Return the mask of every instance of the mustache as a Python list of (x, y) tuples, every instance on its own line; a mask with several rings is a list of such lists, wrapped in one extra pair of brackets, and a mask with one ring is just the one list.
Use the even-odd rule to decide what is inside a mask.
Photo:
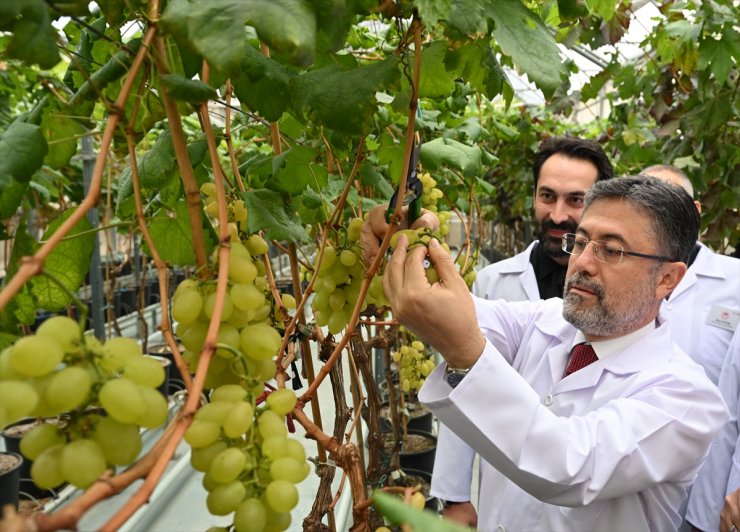
[(600, 299), (604, 297), (604, 290), (603, 286), (593, 281), (588, 280), (581, 272), (576, 273), (566, 280), (565, 294), (571, 289), (574, 284), (576, 284), (592, 292)]
[(577, 224), (569, 220), (561, 223), (554, 223), (551, 219), (546, 219), (541, 222), (540, 227), (542, 233), (550, 229), (555, 229), (567, 231), (573, 233), (577, 230)]

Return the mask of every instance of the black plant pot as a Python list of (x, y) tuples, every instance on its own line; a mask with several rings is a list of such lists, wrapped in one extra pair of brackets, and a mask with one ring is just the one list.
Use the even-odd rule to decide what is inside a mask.
[[(34, 418), (25, 418), (9, 425), (4, 428), (0, 435), (3, 439), (7, 451), (21, 455), (20, 446), (20, 442), (25, 432), (17, 432), (12, 429), (19, 428), (25, 425), (36, 425)], [(38, 498), (46, 497), (53, 494), (53, 492), (37, 487), (31, 479), (31, 467), (33, 462), (23, 456), (23, 462), (19, 470), (19, 477), (22, 487), (21, 491), (31, 497)]]
[[(407, 440), (402, 444), (399, 456), (400, 465), (403, 470), (412, 469), (432, 474), (436, 452), (437, 438), (429, 432), (413, 430), (407, 430)], [(393, 438), (390, 432), (382, 433), (387, 439), (382, 449), (382, 454), (389, 454), (393, 446)]]
[(176, 365), (174, 357), (166, 345), (162, 345), (158, 346), (153, 346), (147, 353), (148, 355), (163, 358), (169, 362), (165, 368), (166, 370), (167, 394), (171, 395), (186, 388), (186, 387), (179, 370)]
[(13, 505), (17, 510), (18, 506), (20, 479), (20, 471), (24, 461), (23, 457), (17, 453), (5, 451), (0, 453), (0, 518), (3, 507), (8, 504)]
[[(408, 430), (421, 431), (431, 433), (433, 425), (433, 413), (418, 403), (406, 403), (410, 414), (406, 425)], [(390, 417), (390, 411), (388, 410), (389, 402), (386, 401), (381, 404), (381, 408), (379, 422), (380, 432), (392, 431), (392, 425)], [(384, 416), (384, 408), (387, 412), (388, 416)]]

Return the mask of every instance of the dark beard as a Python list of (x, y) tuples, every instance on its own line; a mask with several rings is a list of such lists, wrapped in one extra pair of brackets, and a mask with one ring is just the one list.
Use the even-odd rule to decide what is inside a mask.
[(562, 250), (562, 240), (559, 238), (553, 238), (547, 235), (547, 230), (552, 229), (556, 229), (563, 230), (570, 233), (575, 233), (578, 225), (569, 221), (560, 224), (556, 224), (549, 219), (545, 219), (538, 225), (538, 239), (543, 247), (545, 254), (553, 258), (559, 258), (569, 256), (566, 252)]

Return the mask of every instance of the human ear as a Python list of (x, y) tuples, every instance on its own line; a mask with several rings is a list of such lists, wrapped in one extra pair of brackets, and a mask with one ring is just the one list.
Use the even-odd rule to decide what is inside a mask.
[(659, 299), (663, 299), (672, 293), (675, 288), (680, 282), (684, 276), (687, 270), (687, 265), (682, 262), (669, 262), (662, 265), (658, 282), (656, 286), (656, 297)]

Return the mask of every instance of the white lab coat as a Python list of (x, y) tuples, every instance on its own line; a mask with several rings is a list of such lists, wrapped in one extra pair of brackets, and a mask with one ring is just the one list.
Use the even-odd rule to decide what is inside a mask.
[(557, 299), (535, 302), (488, 301), (475, 298), (478, 320), (487, 342), (482, 356), (458, 387), (452, 390), (443, 378), (444, 365), (440, 365), (428, 378), (418, 397), (439, 419), (469, 443), (488, 464), (480, 490), (479, 530), (613, 531), (676, 530), (681, 520), (678, 510), (714, 436), (729, 417), (719, 392), (699, 367), (673, 343), (664, 323), (636, 343), (567, 377), (562, 378), (576, 330), (562, 318), (562, 301)]
[(719, 387), (726, 402), (730, 407), (731, 418), (713, 442), (707, 459), (702, 467), (692, 488), (685, 519), (703, 531), (715, 531), (719, 529), (720, 515), (726, 496), (740, 488), (740, 329), (736, 329), (719, 378)]
[[(445, 426), (440, 423), (431, 488), (431, 495), (442, 500), (457, 501), (471, 501), (471, 485), (475, 453), (472, 448)], [(472, 288), (472, 293), (487, 300), (501, 299), (509, 301), (535, 301), (540, 299), (539, 289), (533, 266), (530, 261), (530, 256), (537, 241), (534, 241), (522, 252), (512, 257), (487, 266), (478, 273)]]
[(661, 315), (667, 320), (674, 339), (694, 360), (703, 366), (710, 379), (717, 385), (720, 372), (733, 332), (729, 330), (708, 323), (711, 307), (717, 305), (729, 309), (740, 310), (740, 259), (717, 254), (702, 244), (701, 249), (691, 266), (668, 300), (664, 301), (661, 308)]

